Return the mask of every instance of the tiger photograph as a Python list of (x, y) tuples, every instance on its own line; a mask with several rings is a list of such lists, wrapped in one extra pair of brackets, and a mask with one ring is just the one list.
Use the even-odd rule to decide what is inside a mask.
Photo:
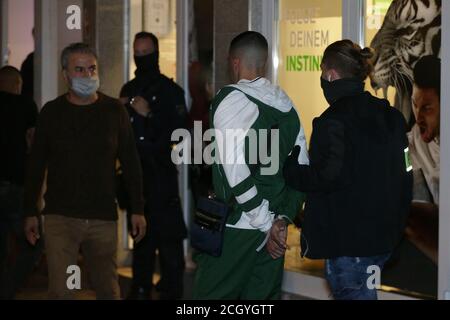
[(441, 0), (394, 0), (388, 10), (380, 30), (376, 34), (370, 45), (374, 52), (373, 65), (374, 69), (370, 79), (372, 88), (376, 90), (383, 89), (385, 92), (390, 85), (396, 89), (395, 107), (399, 109), (410, 124), (414, 122), (412, 112), (411, 100), (413, 77), (413, 69), (417, 61), (423, 56), (432, 55), (440, 57), (441, 43)]
[[(388, 99), (388, 89), (394, 89), (395, 95), (393, 106), (402, 113), (408, 126), (409, 153), (413, 171), (413, 200), (405, 234), (407, 239), (420, 253), (405, 258), (406, 242), (401, 245), (399, 256), (411, 263), (418, 263), (422, 254), (428, 258), (431, 271), (438, 263), (439, 195), (440, 165), (440, 80), (441, 36), (441, 0), (393, 0), (389, 6), (381, 26), (369, 44), (375, 54), (372, 60), (373, 70), (370, 76), (370, 85), (375, 92), (382, 89), (384, 98)], [(429, 271), (428, 278), (438, 277), (436, 272)]]

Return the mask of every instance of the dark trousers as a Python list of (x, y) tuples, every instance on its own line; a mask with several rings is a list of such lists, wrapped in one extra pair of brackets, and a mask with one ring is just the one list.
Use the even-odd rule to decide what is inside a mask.
[(26, 279), (33, 270), (42, 255), (43, 247), (42, 240), (38, 241), (35, 247), (27, 242), (24, 231), (23, 202), (23, 187), (4, 181), (0, 181), (0, 299), (13, 299), (16, 293), (24, 283)]
[[(132, 291), (145, 290), (150, 295), (153, 286), (152, 279), (155, 270), (156, 250), (158, 251), (160, 266), (161, 282), (160, 287), (161, 295), (161, 299), (167, 299), (172, 300), (177, 299), (181, 299), (183, 295), (183, 280), (185, 263), (183, 249), (183, 239), (167, 239), (167, 237), (162, 237), (163, 230), (158, 230), (157, 226), (153, 225), (150, 230), (147, 231), (147, 235), (138, 243), (134, 245), (133, 256), (133, 280)], [(148, 220), (151, 226), (151, 220)]]

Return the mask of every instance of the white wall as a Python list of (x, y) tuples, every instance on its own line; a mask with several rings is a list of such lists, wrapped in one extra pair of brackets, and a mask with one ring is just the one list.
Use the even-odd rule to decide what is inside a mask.
[(8, 0), (8, 44), (10, 52), (9, 59), (9, 64), (19, 68), (29, 53), (34, 50), (34, 43), (32, 35), (32, 29), (34, 25), (34, 0)]

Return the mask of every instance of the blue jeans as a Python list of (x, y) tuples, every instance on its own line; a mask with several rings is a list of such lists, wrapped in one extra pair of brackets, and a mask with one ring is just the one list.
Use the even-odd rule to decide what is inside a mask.
[(334, 299), (339, 300), (377, 300), (377, 290), (372, 286), (375, 273), (374, 270), (378, 266), (380, 272), (384, 265), (389, 258), (391, 254), (384, 254), (384, 255), (365, 257), (339, 257), (325, 260), (326, 274), (326, 278), (330, 287)]

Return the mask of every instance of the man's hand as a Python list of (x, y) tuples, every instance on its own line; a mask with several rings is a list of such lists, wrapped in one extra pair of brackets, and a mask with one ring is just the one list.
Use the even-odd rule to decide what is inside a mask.
[(142, 97), (140, 96), (135, 96), (130, 102), (131, 107), (139, 114), (145, 117), (146, 117), (151, 110), (151, 109), (148, 102)]
[(24, 229), (26, 238), (30, 244), (34, 246), (39, 238), (40, 238), (39, 229), (39, 221), (37, 217), (26, 217), (25, 222)]
[(132, 235), (136, 243), (140, 242), (143, 238), (145, 236), (146, 232), (147, 223), (145, 218), (144, 215), (133, 214), (131, 217), (132, 231)]
[(284, 220), (280, 219), (275, 221), (274, 222), (271, 229), (269, 231), (269, 237), (268, 241), (266, 245), (267, 250), (273, 259), (277, 259), (284, 256), (285, 252), (288, 247), (286, 242), (287, 240), (287, 226)]

